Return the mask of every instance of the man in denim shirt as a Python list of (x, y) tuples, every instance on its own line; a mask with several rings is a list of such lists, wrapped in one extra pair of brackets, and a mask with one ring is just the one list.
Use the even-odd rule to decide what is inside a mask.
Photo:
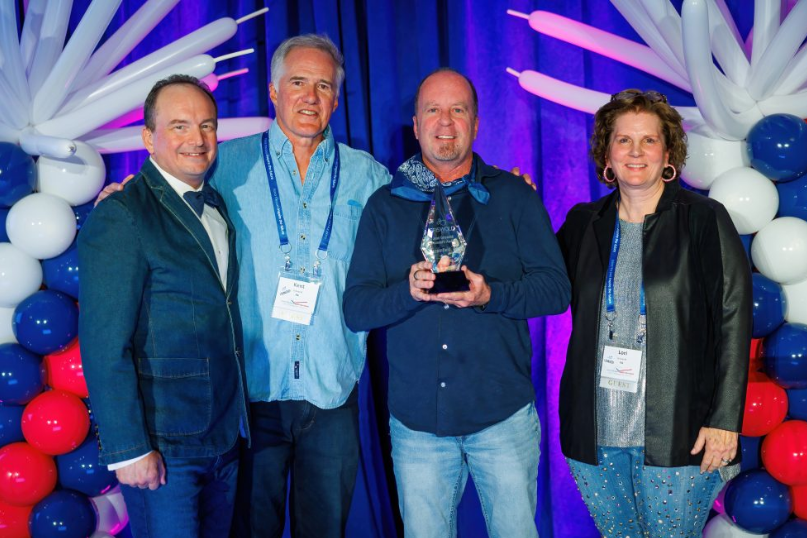
[(359, 452), (357, 384), (365, 363), (366, 333), (349, 331), (342, 316), (342, 297), (360, 215), (369, 195), (389, 181), (389, 172), (366, 153), (336, 143), (327, 122), (338, 105), (339, 88), (344, 77), (341, 53), (326, 36), (302, 35), (284, 41), (272, 57), (270, 95), (276, 109), (276, 119), (268, 132), (221, 144), (218, 160), (209, 179), (223, 196), (236, 229), (241, 278), (238, 298), (242, 313), (246, 366), (251, 409), (252, 448), (243, 453), (234, 536), (281, 537), (284, 525), (287, 476), (291, 470), (291, 523), (293, 536), (319, 538), (343, 535), (355, 484)]

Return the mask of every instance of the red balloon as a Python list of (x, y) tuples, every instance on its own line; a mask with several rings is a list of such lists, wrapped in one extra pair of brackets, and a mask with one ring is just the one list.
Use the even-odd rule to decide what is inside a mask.
[(792, 486), (807, 485), (807, 422), (798, 420), (791, 420), (782, 423), (763, 439), (761, 451), (761, 457), (766, 470), (779, 482)]
[(28, 525), (28, 518), (34, 506), (19, 507), (0, 502), (0, 535), (4, 538), (31, 538)]
[(25, 442), (10, 443), (0, 450), (0, 501), (14, 506), (32, 506), (41, 500), (53, 490), (57, 481), (57, 470), (55, 462), (51, 457), (41, 453)]
[(763, 374), (754, 372), (749, 377), (741, 435), (755, 437), (767, 435), (783, 422), (788, 410), (787, 392)]
[(790, 489), (791, 497), (793, 504), (793, 513), (799, 518), (807, 520), (807, 486), (791, 486)]
[(751, 339), (750, 355), (749, 368), (749, 372), (755, 372), (764, 370), (763, 345), (763, 339)]
[(44, 361), (46, 365), (48, 374), (47, 379), (47, 384), (53, 388), (67, 391), (76, 395), (82, 398), (88, 398), (88, 391), (84, 375), (81, 359), (78, 340), (76, 340), (61, 352), (53, 353), (44, 357)]
[(59, 455), (67, 453), (78, 447), (85, 439), (89, 430), (90, 422), (88, 409), (81, 399), (73, 394), (60, 390), (54, 390), (40, 394), (25, 407), (21, 421), (23, 435), (30, 444), (45, 454), (54, 455)]

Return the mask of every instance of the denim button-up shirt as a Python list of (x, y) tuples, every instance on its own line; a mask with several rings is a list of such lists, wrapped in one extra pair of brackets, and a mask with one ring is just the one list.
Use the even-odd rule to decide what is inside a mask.
[[(333, 229), (326, 259), (322, 263), (322, 279), (316, 311), (310, 327), (276, 319), (271, 317), (279, 276), (286, 261), (280, 243), (262, 151), (261, 134), (221, 143), (217, 162), (209, 179), (224, 199), (236, 230), (237, 250), (241, 278), (238, 298), (242, 316), (248, 389), (251, 401), (305, 400), (321, 408), (334, 408), (344, 403), (360, 376), (364, 366), (366, 350), (366, 332), (351, 332), (344, 324), (342, 302), (347, 269), (352, 255), (361, 212), (370, 194), (390, 180), (389, 172), (367, 153), (340, 144), (341, 175), (334, 203)], [(292, 144), (276, 123), (269, 130), (269, 144), (290, 243), (291, 272), (311, 276), (330, 206), (329, 187), (336, 143), (329, 127), (312, 157), (303, 184), (294, 158)]]

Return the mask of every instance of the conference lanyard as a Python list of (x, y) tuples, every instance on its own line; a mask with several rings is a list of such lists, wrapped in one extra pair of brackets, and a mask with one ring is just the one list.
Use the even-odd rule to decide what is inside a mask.
[[(263, 133), (262, 140), (263, 157), (267, 175), (277, 227), (280, 244), (279, 248), (284, 255), (285, 259), (284, 271), (288, 272), (291, 268), (291, 246), (288, 238), (287, 229), (279, 193), (278, 185), (269, 148), (269, 138), (268, 131)], [(326, 259), (333, 226), (334, 202), (340, 175), (340, 161), (338, 145), (334, 140), (334, 160), (331, 173), (330, 188), (330, 207), (328, 216), (317, 254), (317, 259), (313, 270), (314, 276), (319, 277), (321, 272), (320, 261)]]
[[(610, 340), (614, 339), (613, 323), (616, 317), (615, 299), (614, 292), (614, 283), (616, 267), (621, 238), (619, 212), (617, 211), (615, 228), (613, 234), (606, 280), (606, 319), (608, 323), (609, 335)], [(638, 344), (642, 344), (646, 334), (646, 306), (644, 285), (642, 280), (640, 291), (639, 324), (637, 332), (636, 340)]]

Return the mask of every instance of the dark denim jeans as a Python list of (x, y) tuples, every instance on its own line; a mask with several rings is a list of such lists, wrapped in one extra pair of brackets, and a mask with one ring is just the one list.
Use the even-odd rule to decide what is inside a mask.
[(227, 538), (231, 524), (238, 471), (238, 445), (221, 456), (193, 458), (165, 458), (166, 470), (166, 484), (154, 491), (126, 486), (121, 486), (128, 512), (132, 533), (135, 538)]
[(359, 458), (358, 392), (355, 388), (344, 405), (326, 411), (304, 401), (252, 402), (251, 407), (252, 448), (243, 450), (232, 538), (280, 538), (284, 530), (288, 477), (291, 472), (290, 502), (291, 534), (294, 538), (327, 538), (343, 536), (355, 485)]

